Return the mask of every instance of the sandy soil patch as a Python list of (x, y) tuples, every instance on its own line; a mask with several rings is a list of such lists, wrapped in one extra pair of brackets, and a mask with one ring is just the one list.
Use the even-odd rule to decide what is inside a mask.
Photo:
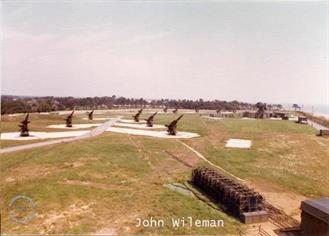
[(167, 131), (158, 131), (144, 130), (134, 129), (124, 128), (114, 127), (110, 127), (106, 130), (108, 131), (117, 133), (128, 134), (137, 135), (154, 137), (163, 138), (170, 138), (174, 139), (185, 138), (191, 138), (198, 137), (200, 136), (196, 133), (187, 132), (179, 131), (178, 130), (177, 135), (168, 135)]
[(237, 139), (229, 139), (226, 143), (225, 147), (234, 148), (250, 148), (252, 143), (251, 140)]
[(42, 177), (47, 175), (58, 171), (57, 169), (53, 167), (37, 166), (31, 166), (27, 167), (21, 166), (23, 167), (17, 167), (11, 170), (9, 176), (5, 180), (7, 183), (25, 180), (37, 177)]
[(61, 212), (56, 211), (52, 211), (46, 214), (41, 214), (37, 216), (37, 218), (42, 219), (43, 219), (43, 221), (41, 225), (40, 225), (42, 229), (40, 233), (43, 234), (48, 234), (62, 232), (62, 229), (75, 227), (76, 226), (80, 224), (81, 224), (79, 219), (82, 219), (87, 216), (93, 218), (97, 217), (96, 216), (92, 209), (92, 205), (94, 205), (93, 201), (92, 203), (84, 205), (80, 204), (73, 204), (63, 210), (59, 211)]
[(137, 212), (131, 212), (134, 210), (130, 209), (124, 212), (122, 211), (121, 210), (120, 214), (115, 214), (115, 216), (112, 214), (109, 215), (104, 217), (104, 221), (102, 222), (98, 221), (99, 224), (104, 225), (106, 227), (102, 227), (93, 234), (97, 235), (113, 235), (125, 235), (129, 234), (130, 235), (135, 232), (137, 228), (135, 226), (137, 217), (144, 218), (148, 217), (139, 210), (135, 211)]
[(66, 125), (64, 124), (60, 124), (50, 125), (46, 127), (50, 128), (67, 129), (82, 129), (94, 127), (100, 126), (102, 124), (96, 123), (94, 124), (73, 124), (73, 126), (71, 127), (66, 127)]
[(156, 124), (151, 127), (146, 126), (146, 124), (130, 123), (115, 123), (114, 127), (115, 126), (124, 127), (128, 128), (143, 129), (156, 129), (167, 128), (163, 125), (156, 125)]
[(19, 132), (1, 133), (1, 140), (17, 140), (21, 141), (28, 140), (45, 139), (58, 138), (75, 137), (77, 136), (84, 135), (90, 132), (91, 131), (67, 131), (65, 132), (30, 132), (30, 136), (26, 137), (20, 137), (20, 133)]
[(260, 180), (255, 183), (249, 183), (247, 184), (265, 197), (266, 201), (270, 203), (277, 208), (284, 211), (287, 214), (295, 219), (300, 221), (300, 216), (301, 212), (300, 210), (301, 202), (307, 199), (306, 197), (297, 193), (291, 191), (287, 191), (283, 189), (279, 186), (274, 184), (273, 183), (269, 184), (266, 182)]
[(64, 162), (64, 167), (62, 168), (77, 168), (85, 165), (89, 162), (99, 160), (98, 158), (92, 157), (82, 157), (84, 158), (79, 158), (79, 159), (72, 162)]

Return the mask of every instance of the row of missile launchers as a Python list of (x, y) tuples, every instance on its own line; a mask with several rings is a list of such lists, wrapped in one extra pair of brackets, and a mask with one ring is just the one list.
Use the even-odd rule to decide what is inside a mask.
[[(27, 114), (24, 120), (20, 122), (21, 124), (19, 125), (20, 129), (20, 135), (21, 137), (25, 137), (29, 136), (29, 131), (28, 124), (31, 122), (27, 119), (29, 118), (29, 114)], [(177, 124), (179, 120), (184, 116), (182, 115), (176, 119), (172, 121), (169, 125), (166, 125), (168, 134), (171, 135), (176, 135), (177, 133)], [(66, 127), (72, 127), (73, 120), (74, 110), (64, 119), (66, 123)], [(146, 123), (148, 127), (153, 127), (154, 122), (154, 118), (157, 113), (156, 111), (155, 113), (150, 116), (146, 119)], [(133, 117), (135, 121), (136, 122), (140, 122), (139, 118), (141, 113), (142, 113), (143, 109), (140, 109)], [(87, 113), (89, 120), (93, 120), (93, 116), (94, 110), (91, 110), (93, 111)], [(178, 112), (175, 108), (174, 113)]]
[[(167, 128), (167, 131), (169, 135), (176, 135), (177, 133), (177, 124), (179, 120), (184, 116), (182, 115), (177, 118), (178, 119), (173, 120), (170, 124), (164, 126), (168, 127)], [(155, 115), (159, 112), (156, 112), (150, 116), (146, 119), (145, 119), (147, 127), (153, 127), (154, 119)], [(139, 118), (143, 110), (144, 109), (140, 109), (133, 117), (135, 122), (139, 122), (140, 120)], [(172, 112), (177, 113), (177, 109), (176, 109)]]

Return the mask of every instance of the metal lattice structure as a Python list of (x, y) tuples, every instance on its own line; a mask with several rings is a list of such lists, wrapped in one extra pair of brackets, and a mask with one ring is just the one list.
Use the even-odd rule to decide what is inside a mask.
[(243, 213), (261, 211), (265, 209), (264, 204), (264, 198), (258, 193), (230, 178), (224, 175), (219, 172), (207, 167), (200, 167), (192, 170), (192, 183), (213, 199), (216, 202), (220, 203), (224, 209), (230, 214), (236, 217), (240, 218)]

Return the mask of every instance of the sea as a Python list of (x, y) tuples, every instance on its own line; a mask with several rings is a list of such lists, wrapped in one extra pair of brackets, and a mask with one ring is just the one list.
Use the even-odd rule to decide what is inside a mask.
[(329, 104), (325, 105), (303, 105), (301, 106), (301, 110), (307, 112), (311, 113), (317, 116), (322, 116), (327, 118), (328, 120), (329, 118)]

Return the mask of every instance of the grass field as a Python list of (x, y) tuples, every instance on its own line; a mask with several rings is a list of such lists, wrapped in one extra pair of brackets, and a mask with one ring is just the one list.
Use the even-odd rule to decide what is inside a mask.
[[(54, 114), (50, 115), (38, 114), (30, 114), (29, 119), (30, 123), (28, 128), (32, 131), (47, 131), (51, 132), (56, 131), (65, 131), (65, 129), (48, 128), (47, 126), (54, 124), (65, 124), (65, 121), (66, 115), (58, 115)], [(18, 125), (19, 125), (21, 120), (25, 119), (25, 115), (21, 116), (13, 116), (13, 117), (5, 115), (1, 117), (1, 132), (17, 132), (19, 129)], [(98, 121), (91, 121), (83, 119), (87, 117), (86, 115), (80, 114), (78, 115), (74, 115), (74, 121), (73, 119), (74, 125), (75, 122), (80, 124), (97, 123), (101, 123)]]
[[(50, 115), (41, 114), (37, 114), (33, 113), (35, 114), (30, 114), (29, 119), (31, 123), (29, 124), (29, 128), (31, 132), (38, 132), (42, 131), (46, 132), (67, 131), (67, 129), (54, 128), (50, 128), (46, 126), (57, 124), (65, 124), (64, 118), (65, 120), (66, 115), (58, 115), (54, 114)], [(1, 117), (1, 132), (18, 132), (19, 128), (18, 126), (25, 117), (25, 115), (17, 116), (11, 116), (5, 115)], [(28, 140), (24, 141), (8, 140), (1, 140), (1, 148), (7, 147), (33, 143), (40, 142), (40, 140)], [(93, 123), (100, 123), (104, 121), (90, 121), (82, 118), (88, 117), (84, 114), (74, 114), (74, 123), (84, 124)], [(92, 128), (87, 128), (85, 129), (73, 129), (76, 130), (88, 130)], [(44, 139), (41, 141), (45, 141), (49, 139)]]
[[(172, 158), (164, 151), (168, 151), (193, 166), (204, 165), (190, 150), (175, 140), (171, 140), (109, 133), (106, 133), (96, 138), (3, 155), (0, 156), (1, 194), (2, 206), (6, 206), (15, 195), (29, 195), (37, 204), (37, 217), (25, 225), (19, 225), (8, 218), (7, 207), (2, 207), (2, 229), (4, 233), (111, 233), (208, 234), (237, 234), (241, 231), (245, 231), (246, 227), (234, 219), (219, 211), (213, 209), (196, 198), (172, 190), (164, 186), (165, 184), (188, 181), (190, 177), (190, 169)], [(201, 137), (182, 141), (201, 153), (212, 162), (228, 171), (260, 188), (265, 184), (267, 188), (279, 189), (286, 192), (291, 192), (307, 197), (329, 196), (329, 174), (329, 140), (315, 135), (317, 131), (308, 126), (288, 121), (228, 119), (214, 120), (203, 118), (196, 114), (186, 114), (179, 125), (180, 130), (200, 133)], [(226, 225), (222, 228), (174, 228), (167, 225), (162, 228), (135, 228), (136, 218), (152, 217), (170, 221), (170, 217), (189, 217), (204, 219), (223, 219)], [(247, 150), (228, 149), (223, 146), (228, 138), (239, 138), (250, 139), (254, 142), (252, 148)], [(33, 128), (43, 130), (49, 124), (58, 124), (62, 117), (37, 117), (38, 121)], [(167, 114), (159, 114), (154, 121), (160, 124), (166, 124), (179, 115)], [(13, 131), (17, 120), (2, 120), (2, 131)], [(120, 114), (131, 119), (131, 114)]]

